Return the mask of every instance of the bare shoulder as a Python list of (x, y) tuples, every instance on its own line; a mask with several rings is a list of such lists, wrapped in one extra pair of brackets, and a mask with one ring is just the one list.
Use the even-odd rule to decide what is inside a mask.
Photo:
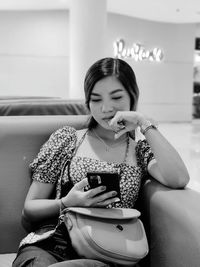
[(137, 142), (132, 138), (128, 139), (130, 140), (130, 146), (132, 149), (136, 149), (135, 148), (137, 144)]
[(86, 128), (79, 130), (76, 131), (77, 135), (77, 140), (80, 140), (85, 133), (86, 133), (88, 129)]

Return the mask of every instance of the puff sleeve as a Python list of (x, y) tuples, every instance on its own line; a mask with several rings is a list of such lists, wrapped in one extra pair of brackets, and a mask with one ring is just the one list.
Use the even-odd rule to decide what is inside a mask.
[(74, 128), (66, 126), (56, 131), (52, 134), (48, 140), (41, 148), (37, 156), (30, 165), (30, 168), (32, 172), (32, 178), (33, 180), (45, 183), (56, 183), (58, 179), (65, 162), (71, 158), (76, 141), (76, 131)]
[(138, 160), (137, 164), (142, 167), (142, 168), (146, 175), (147, 171), (147, 168), (150, 161), (154, 159), (154, 155), (152, 151), (151, 150), (150, 146), (147, 141), (146, 139), (142, 140), (139, 140), (137, 145), (136, 148), (137, 162)]

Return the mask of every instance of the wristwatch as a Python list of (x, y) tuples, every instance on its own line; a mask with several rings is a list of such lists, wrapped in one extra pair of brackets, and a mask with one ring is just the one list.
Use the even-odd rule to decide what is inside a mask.
[(147, 134), (146, 133), (149, 129), (153, 129), (157, 130), (157, 126), (156, 126), (149, 121), (146, 121), (145, 124), (140, 125), (140, 130), (143, 135)]

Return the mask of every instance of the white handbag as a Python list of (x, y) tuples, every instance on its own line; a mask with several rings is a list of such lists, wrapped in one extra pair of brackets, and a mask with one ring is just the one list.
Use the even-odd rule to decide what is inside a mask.
[(142, 222), (137, 218), (140, 216), (140, 212), (135, 209), (128, 209), (114, 208), (110, 209), (104, 208), (91, 208), (74, 207), (63, 210), (60, 218), (63, 221), (68, 229), (72, 244), (77, 253), (83, 258), (101, 260), (101, 261), (114, 263), (126, 266), (133, 266), (148, 254), (148, 244), (144, 228)]

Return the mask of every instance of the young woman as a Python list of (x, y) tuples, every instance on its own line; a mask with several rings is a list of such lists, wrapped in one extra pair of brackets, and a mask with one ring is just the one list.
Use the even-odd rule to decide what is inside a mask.
[[(141, 183), (147, 173), (164, 185), (173, 188), (182, 188), (188, 183), (189, 177), (186, 167), (177, 152), (153, 124), (142, 114), (136, 111), (139, 93), (135, 75), (131, 67), (124, 60), (109, 58), (104, 58), (93, 64), (89, 69), (86, 75), (84, 84), (86, 104), (91, 113), (91, 117), (87, 129), (77, 131), (73, 128), (66, 126), (52, 134), (49, 140), (44, 144), (36, 158), (30, 166), (33, 172), (33, 180), (25, 201), (22, 220), (33, 224), (36, 231), (31, 233), (21, 242), (17, 257), (13, 263), (13, 267), (25, 266), (44, 267), (52, 265), (57, 266), (109, 266), (104, 262), (79, 259), (72, 247), (67, 231), (63, 225), (56, 227), (60, 210), (66, 207), (78, 206), (99, 207), (114, 207), (133, 208), (138, 196)], [(88, 187), (87, 172), (96, 170), (101, 171), (118, 171), (120, 175), (120, 183), (121, 201), (116, 195), (116, 191), (104, 192), (106, 188), (102, 186), (92, 189)], [(136, 142), (133, 133), (138, 128), (145, 138)]]

